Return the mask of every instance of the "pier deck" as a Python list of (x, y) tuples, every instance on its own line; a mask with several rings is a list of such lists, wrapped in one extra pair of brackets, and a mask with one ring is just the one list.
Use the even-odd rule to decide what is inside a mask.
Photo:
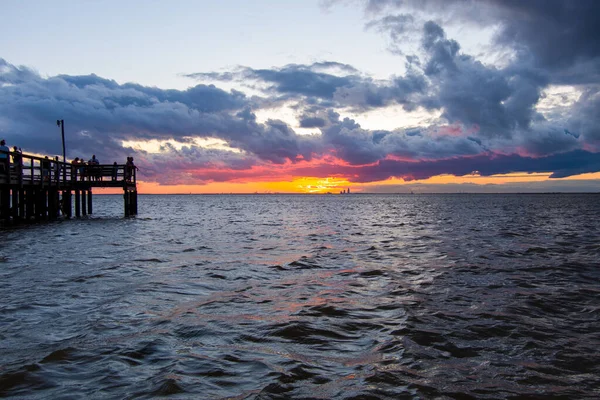
[(125, 164), (101, 164), (93, 165), (71, 164), (49, 158), (13, 152), (4, 152), (0, 151), (0, 155), (5, 154), (8, 158), (0, 159), (0, 221), (17, 221), (55, 219), (60, 215), (68, 218), (91, 214), (93, 209), (92, 188), (122, 188), (124, 199), (124, 215), (128, 216), (137, 214), (137, 197), (136, 168)]

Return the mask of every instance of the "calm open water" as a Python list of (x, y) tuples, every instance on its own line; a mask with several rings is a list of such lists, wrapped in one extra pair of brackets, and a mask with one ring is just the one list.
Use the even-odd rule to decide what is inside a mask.
[(180, 399), (393, 399), (600, 398), (600, 195), (584, 194), (537, 195), (356, 195), (140, 196), (138, 217), (122, 219), (122, 196), (95, 196), (93, 218), (0, 229), (0, 397), (31, 399), (152, 398), (163, 396)]

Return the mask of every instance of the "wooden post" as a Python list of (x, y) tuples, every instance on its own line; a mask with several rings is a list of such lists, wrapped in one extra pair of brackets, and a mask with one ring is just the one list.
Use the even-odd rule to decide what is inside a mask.
[(34, 217), (35, 211), (35, 196), (34, 189), (29, 187), (26, 191), (26, 219), (30, 219)]
[(19, 206), (20, 202), (19, 195), (19, 191), (17, 188), (13, 188), (12, 191), (12, 199), (11, 203), (12, 213), (13, 219), (19, 219)]
[(25, 210), (25, 191), (21, 185), (18, 191), (19, 191), (19, 216), (22, 220), (26, 218)]
[(87, 215), (87, 204), (86, 195), (86, 191), (85, 189), (81, 191), (81, 199), (82, 215), (85, 216)]
[(63, 191), (63, 210), (65, 213), (66, 218), (70, 219), (72, 216), (72, 197), (70, 189), (65, 191)]
[(87, 199), (88, 203), (88, 213), (91, 214), (92, 214), (93, 209), (92, 198), (92, 190), (91, 187), (88, 191), (88, 195)]
[(131, 192), (132, 194), (132, 213), (133, 215), (137, 215), (138, 211), (137, 202), (137, 190), (135, 190)]
[(35, 203), (35, 220), (39, 221), (45, 214), (45, 190), (41, 188), (37, 187), (39, 188), (36, 188), (34, 193)]
[(2, 188), (2, 189), (0, 193), (0, 210), (1, 218), (7, 220), (11, 219), (10, 218), (10, 189), (8, 188)]
[(125, 217), (129, 217), (130, 215), (130, 198), (128, 190), (125, 187), (124, 189), (124, 209)]
[(49, 202), (48, 189), (43, 189), (40, 191), (41, 195), (40, 199), (41, 203), (42, 219), (44, 219), (48, 218), (48, 204)]
[(56, 188), (53, 190), (56, 208), (56, 214), (55, 212), (56, 217), (60, 216), (62, 214), (61, 199), (61, 193), (59, 189), (57, 188)]
[(80, 192), (79, 190), (75, 190), (74, 195), (75, 193), (75, 214), (77, 218), (81, 217), (81, 209)]
[(48, 212), (47, 213), (48, 219), (52, 220), (56, 219), (57, 206), (55, 200), (54, 189), (50, 188), (47, 191)]

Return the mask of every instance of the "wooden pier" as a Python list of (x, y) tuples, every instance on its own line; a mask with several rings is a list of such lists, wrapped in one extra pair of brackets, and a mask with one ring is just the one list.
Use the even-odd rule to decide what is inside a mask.
[(125, 217), (137, 215), (137, 201), (136, 168), (125, 164), (104, 164), (90, 165), (65, 163), (54, 159), (18, 153), (19, 152), (0, 152), (8, 155), (8, 159), (0, 159), (0, 220), (17, 222), (28, 221), (54, 220), (62, 216), (66, 218), (85, 216), (93, 212), (92, 188), (123, 188), (124, 212)]

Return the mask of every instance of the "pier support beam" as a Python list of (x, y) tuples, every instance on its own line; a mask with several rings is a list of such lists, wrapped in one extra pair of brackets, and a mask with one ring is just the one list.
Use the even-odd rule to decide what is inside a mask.
[(72, 215), (72, 197), (71, 192), (72, 191), (68, 190), (67, 191), (63, 191), (62, 199), (63, 203), (63, 212), (67, 218), (71, 219)]
[(92, 191), (90, 188), (88, 191), (87, 198), (88, 210), (87, 210), (89, 214), (92, 214), (93, 210), (92, 197)]
[(38, 221), (46, 218), (47, 212), (47, 194), (46, 196), (47, 191), (44, 187), (38, 188), (34, 190), (35, 214), (35, 219)]
[(131, 191), (131, 214), (133, 215), (137, 215), (137, 191)]
[(41, 189), (39, 193), (40, 195), (39, 199), (40, 201), (40, 206), (41, 216), (40, 214), (41, 219), (47, 219), (48, 215), (48, 189), (44, 188), (42, 189)]
[(14, 220), (15, 220), (20, 218), (19, 211), (19, 205), (22, 200), (23, 199), (19, 199), (19, 190), (13, 187), (12, 191), (11, 196), (12, 194), (11, 204), (12, 216)]
[(80, 192), (79, 190), (75, 190), (74, 195), (75, 193), (75, 215), (77, 218), (81, 217), (81, 203)]
[(83, 216), (87, 216), (87, 204), (86, 195), (86, 191), (85, 189), (81, 191), (81, 198), (82, 214)]
[(9, 220), (10, 218), (10, 190), (7, 186), (7, 188), (2, 188), (0, 191), (0, 214), (1, 218), (5, 220)]
[(57, 208), (56, 189), (50, 188), (46, 190), (47, 196), (48, 211), (47, 214), (48, 219), (53, 220), (55, 220), (57, 216)]
[(26, 204), (25, 191), (22, 187), (22, 186), (18, 189), (19, 195), (19, 202), (18, 207), (19, 211), (18, 211), (20, 220), (21, 219), (26, 219), (26, 212), (25, 214), (26, 208)]
[(25, 195), (26, 203), (26, 219), (32, 219), (35, 215), (35, 192), (33, 188), (28, 188), (26, 191), (26, 197)]
[[(47, 220), (54, 220), (62, 216), (68, 218), (85, 216), (93, 213), (93, 188), (122, 188), (124, 192), (124, 214), (128, 217), (138, 214), (138, 196), (135, 175), (124, 165), (101, 165), (90, 167), (87, 179), (76, 179), (76, 173), (79, 166), (74, 166), (55, 160), (50, 161), (51, 169), (46, 169), (49, 157), (42, 158), (31, 155), (20, 155), (24, 161), (20, 166), (15, 162), (14, 167), (6, 177), (0, 175), (0, 226), (5, 222), (24, 222), (30, 220), (42, 221)], [(73, 205), (73, 194), (76, 198)]]
[(130, 199), (129, 190), (128, 192), (125, 188), (124, 190), (124, 213), (125, 217), (129, 217), (131, 215), (130, 212)]

